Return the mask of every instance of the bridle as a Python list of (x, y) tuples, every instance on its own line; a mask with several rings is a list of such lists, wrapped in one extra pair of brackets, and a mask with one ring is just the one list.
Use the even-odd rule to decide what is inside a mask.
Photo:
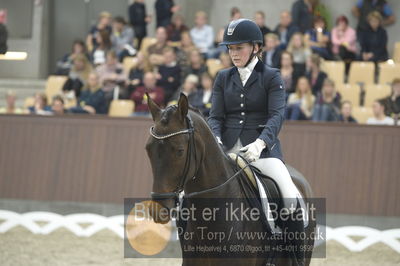
[[(179, 199), (180, 195), (184, 188), (188, 180), (189, 173), (190, 167), (190, 163), (192, 159), (192, 156), (194, 156), (195, 169), (195, 173), (193, 174), (192, 179), (194, 179), (196, 174), (197, 166), (197, 161), (195, 145), (194, 134), (194, 128), (193, 121), (188, 113), (186, 120), (188, 125), (187, 129), (168, 134), (164, 135), (159, 135), (154, 132), (154, 125), (150, 129), (150, 135), (154, 138), (158, 140), (162, 140), (170, 138), (178, 135), (185, 134), (189, 134), (189, 138), (187, 152), (186, 160), (185, 162), (183, 171), (181, 175), (179, 183), (176, 189), (172, 192), (166, 192), (162, 193), (158, 192), (151, 192), (151, 196), (153, 200), (159, 200), (174, 199), (175, 203), (175, 206), (179, 204)], [(194, 153), (191, 151), (194, 150)]]
[[(188, 126), (188, 128), (184, 130), (179, 131), (164, 135), (159, 135), (154, 132), (154, 125), (150, 129), (150, 135), (154, 138), (158, 140), (162, 140), (170, 138), (178, 135), (185, 134), (189, 134), (188, 146), (186, 159), (183, 171), (181, 176), (180, 181), (177, 187), (174, 191), (170, 192), (151, 192), (152, 200), (163, 200), (174, 199), (174, 207), (180, 205), (180, 201), (183, 196), (181, 196), (184, 191), (184, 187), (188, 181), (189, 172), (190, 168), (190, 162), (194, 156), (195, 170), (191, 178), (194, 179), (196, 175), (197, 171), (197, 159), (195, 146), (194, 133), (194, 125), (189, 113), (186, 118)], [(251, 163), (247, 163), (246, 166), (240, 169), (234, 174), (221, 184), (214, 187), (203, 190), (196, 192), (189, 193), (184, 195), (185, 198), (188, 198), (215, 191), (221, 188), (235, 178), (245, 170)], [(239, 154), (238, 157), (242, 158)], [(192, 152), (194, 149), (194, 153)]]

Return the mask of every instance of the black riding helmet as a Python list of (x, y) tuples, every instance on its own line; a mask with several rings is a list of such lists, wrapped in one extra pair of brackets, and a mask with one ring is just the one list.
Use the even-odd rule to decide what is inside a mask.
[(226, 28), (224, 32), (223, 40), (219, 45), (226, 45), (226, 46), (235, 44), (246, 43), (250, 43), (253, 45), (253, 49), (252, 54), (246, 64), (246, 67), (250, 63), (254, 56), (254, 45), (259, 43), (261, 47), (264, 41), (263, 39), (263, 35), (258, 25), (252, 21), (248, 19), (239, 19), (230, 22), (230, 23)]

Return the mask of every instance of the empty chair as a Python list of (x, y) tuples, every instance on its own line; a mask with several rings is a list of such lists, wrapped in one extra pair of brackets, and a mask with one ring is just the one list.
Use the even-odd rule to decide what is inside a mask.
[(373, 112), (371, 107), (354, 107), (352, 110), (352, 116), (356, 119), (358, 123), (362, 124), (366, 124), (368, 118), (373, 117)]
[(129, 117), (133, 113), (134, 107), (134, 102), (130, 100), (112, 100), (110, 106), (109, 112), (109, 116), (114, 117)]
[(136, 67), (138, 62), (137, 57), (126, 57), (123, 59), (123, 63), (122, 63), (125, 73), (129, 74), (131, 69), (135, 67)]
[(66, 76), (58, 76), (53, 75), (49, 76), (46, 83), (45, 92), (48, 102), (50, 105), (52, 102), (52, 98), (56, 95), (62, 94), (62, 90), (63, 86), (67, 80), (69, 78)]
[(328, 77), (335, 82), (336, 85), (344, 83), (345, 69), (345, 63), (342, 61), (324, 61), (321, 66), (321, 68), (326, 74), (327, 72)]
[(214, 78), (216, 76), (217, 72), (223, 68), (220, 60), (218, 59), (207, 59), (206, 64), (207, 65), (209, 74)]
[(144, 37), (146, 38), (143, 38), (140, 49), (140, 52), (144, 54), (145, 55), (147, 55), (147, 51), (148, 47), (156, 43), (157, 42), (156, 38), (148, 37)]
[(363, 83), (366, 84), (374, 84), (375, 68), (375, 66), (373, 62), (352, 62), (350, 67), (348, 83), (351, 84)]
[(366, 86), (365, 87), (365, 93), (364, 106), (367, 107), (371, 107), (373, 102), (382, 98), (389, 96), (391, 92), (391, 86), (389, 85), (383, 84), (373, 85), (375, 84), (371, 84)]
[(360, 86), (357, 84), (337, 84), (336, 87), (337, 91), (339, 92), (341, 96), (341, 100), (344, 101), (346, 100), (351, 102), (354, 107), (356, 107), (360, 105)]
[(26, 109), (34, 105), (35, 101), (35, 97), (28, 97), (26, 98), (25, 98), (23, 107)]
[(385, 84), (392, 83), (392, 81), (396, 78), (400, 78), (400, 63), (394, 63), (389, 61), (387, 62), (383, 62), (379, 64), (379, 74), (378, 83), (381, 84)]
[(394, 49), (393, 58), (396, 63), (400, 63), (400, 42), (396, 42), (394, 46)]

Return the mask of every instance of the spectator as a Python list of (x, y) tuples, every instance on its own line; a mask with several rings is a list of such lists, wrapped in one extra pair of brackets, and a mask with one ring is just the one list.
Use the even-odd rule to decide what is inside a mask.
[(56, 115), (63, 115), (67, 113), (67, 111), (65, 108), (64, 100), (62, 96), (58, 95), (57, 95), (53, 97), (52, 105), (51, 109), (53, 114)]
[(326, 24), (323, 18), (321, 17), (316, 17), (314, 21), (313, 28), (307, 31), (305, 35), (305, 41), (307, 45), (311, 48), (313, 52), (318, 54), (325, 59), (330, 60), (332, 57), (330, 51), (328, 47), (330, 40), (329, 35), (330, 37), (330, 33), (329, 33), (326, 28)]
[(393, 118), (390, 117), (385, 115), (385, 109), (383, 101), (377, 100), (375, 102), (374, 100), (372, 107), (373, 113), (373, 117), (369, 118), (368, 119), (366, 123), (370, 125), (394, 125), (394, 121)]
[(207, 14), (203, 11), (198, 11), (195, 16), (195, 27), (190, 30), (190, 34), (194, 44), (206, 58), (210, 48), (212, 48), (214, 39), (214, 35), (213, 28), (209, 25), (207, 25)]
[(81, 110), (76, 113), (99, 114), (106, 114), (108, 109), (105, 94), (101, 87), (101, 84), (97, 72), (92, 72), (89, 76), (88, 84), (86, 88), (82, 93), (80, 97), (79, 96), (78, 106), (75, 110)]
[(387, 46), (388, 38), (386, 30), (381, 26), (382, 18), (378, 11), (374, 11), (368, 15), (367, 19), (368, 19), (369, 26), (365, 30), (361, 30), (359, 33), (360, 38), (359, 41), (361, 48), (361, 56), (363, 61), (372, 61), (376, 62), (385, 61), (388, 59), (388, 55)]
[(292, 4), (292, 17), (294, 25), (296, 25), (302, 33), (304, 33), (312, 28), (313, 21), (312, 4), (310, 0), (298, 0)]
[(289, 94), (294, 92), (298, 77), (300, 76), (300, 74), (296, 72), (295, 68), (293, 66), (293, 57), (291, 53), (286, 51), (283, 51), (281, 55), (281, 69), (280, 67), (281, 72), (281, 76), (286, 92), (286, 100), (289, 95)]
[(181, 93), (185, 94), (188, 98), (189, 102), (193, 101), (192, 100), (193, 94), (194, 93), (196, 92), (199, 81), (199, 80), (198, 76), (191, 74), (189, 74), (185, 79), (180, 89), (176, 92), (168, 103), (168, 106), (172, 105), (177, 104), (179, 98)]
[(223, 45), (220, 45), (221, 42), (223, 42), (224, 30), (220, 30), (217, 34), (217, 35), (214, 42), (213, 48), (210, 49), (208, 53), (208, 58), (219, 58), (219, 56), (223, 53), (228, 53), (228, 49), (227, 46)]
[(171, 22), (172, 15), (180, 10), (180, 6), (176, 5), (175, 5), (173, 0), (158, 0), (155, 2), (156, 18), (156, 27), (167, 27)]
[(134, 32), (138, 42), (137, 45), (137, 49), (140, 50), (141, 45), (143, 38), (147, 36), (147, 24), (151, 22), (151, 16), (148, 16), (146, 12), (146, 7), (144, 3), (144, 0), (135, 0), (129, 7), (129, 20), (134, 30)]
[(290, 94), (288, 100), (287, 106), (285, 114), (286, 119), (291, 120), (309, 120), (312, 116), (312, 110), (314, 105), (315, 99), (314, 95), (312, 95), (310, 84), (306, 77), (303, 76), (298, 79), (296, 90), (295, 92)]
[(127, 81), (127, 73), (124, 72), (122, 65), (118, 61), (117, 57), (114, 51), (109, 51), (107, 54), (107, 58), (106, 63), (102, 65), (97, 68), (97, 72), (103, 92), (104, 92), (107, 105), (107, 108), (113, 98), (115, 93), (115, 88), (119, 87), (119, 95), (120, 93), (124, 99), (127, 95), (127, 91), (125, 91), (125, 84)]
[(90, 60), (85, 44), (82, 40), (75, 40), (73, 43), (71, 53), (66, 54), (61, 60), (57, 62), (57, 69), (55, 73), (57, 75), (68, 75), (73, 65), (73, 61), (76, 56), (81, 54), (84, 55)]
[(167, 48), (167, 33), (165, 27), (158, 27), (156, 31), (156, 36), (157, 42), (154, 44), (148, 47), (149, 63), (149, 70), (156, 66), (158, 66), (164, 63), (163, 51), (166, 46)]
[(89, 52), (91, 52), (99, 45), (98, 40), (96, 36), (98, 35), (98, 32), (104, 30), (110, 35), (112, 31), (111, 25), (111, 14), (108, 12), (101, 12), (99, 15), (98, 23), (97, 24), (92, 26), (86, 39), (86, 45), (88, 49)]
[(196, 48), (193, 43), (189, 33), (190, 32), (186, 31), (181, 33), (181, 45), (179, 50), (178, 48), (176, 52), (177, 58), (178, 64), (179, 64), (182, 71), (187, 68), (189, 67), (189, 58), (190, 52)]
[(113, 23), (113, 30), (111, 39), (114, 51), (115, 51), (121, 63), (124, 57), (129, 56), (133, 56), (136, 54), (136, 50), (133, 47), (134, 33), (132, 28), (128, 25), (123, 17), (115, 17)]
[(1, 108), (0, 109), (0, 114), (22, 114), (23, 112), (23, 110), (19, 108), (17, 108), (15, 103), (16, 101), (16, 96), (15, 92), (10, 90), (11, 91), (7, 91), (6, 96), (6, 106)]
[(237, 7), (232, 7), (230, 11), (230, 21), (236, 20), (242, 18), (242, 14), (239, 8)]
[(165, 103), (167, 103), (173, 95), (178, 89), (180, 85), (181, 77), (181, 70), (176, 60), (176, 55), (174, 49), (170, 47), (166, 47), (164, 50), (163, 55), (165, 59), (165, 63), (159, 66), (157, 79), (158, 79), (157, 85), (164, 88), (165, 99)]
[(265, 41), (264, 40), (265, 45), (263, 55), (263, 62), (269, 66), (275, 68), (279, 68), (280, 64), (281, 51), (279, 47), (279, 40), (277, 35), (273, 33), (269, 33), (264, 37)]
[(348, 73), (349, 66), (351, 61), (355, 59), (356, 55), (356, 33), (354, 29), (349, 26), (348, 20), (346, 16), (342, 15), (336, 19), (336, 25), (333, 29), (331, 34), (332, 46), (332, 52), (335, 58), (341, 60), (345, 61), (346, 65), (346, 73)]
[(254, 18), (255, 23), (258, 25), (263, 35), (264, 36), (272, 31), (265, 25), (265, 13), (262, 11), (256, 11)]
[(7, 42), (8, 37), (8, 33), (7, 29), (5, 25), (6, 21), (6, 12), (4, 9), (0, 9), (0, 54), (4, 54), (6, 53), (8, 49)]
[(294, 33), (299, 31), (298, 27), (294, 24), (292, 23), (292, 19), (291, 15), (289, 11), (283, 11), (280, 15), (280, 23), (276, 26), (275, 31), (275, 32), (279, 37), (282, 49), (286, 49), (287, 45), (288, 45), (290, 40)]
[(201, 89), (198, 90), (192, 93), (191, 97), (189, 97), (189, 103), (194, 107), (200, 110), (202, 114), (206, 117), (208, 117), (211, 107), (211, 97), (212, 93), (213, 81), (212, 77), (207, 73), (204, 73), (201, 77)]
[(35, 94), (34, 99), (34, 105), (28, 108), (29, 112), (29, 113), (33, 114), (42, 115), (50, 115), (52, 114), (51, 109), (51, 107), (47, 105), (47, 98), (45, 93), (39, 92)]
[(363, 31), (368, 30), (369, 27), (368, 16), (370, 13), (375, 11), (379, 13), (383, 18), (382, 25), (387, 26), (395, 23), (396, 19), (393, 10), (385, 0), (357, 0), (356, 5), (352, 8), (352, 12), (354, 16), (358, 18), (357, 33)]
[(100, 31), (96, 33), (97, 47), (93, 50), (92, 51), (93, 64), (96, 66), (103, 64), (106, 62), (106, 56), (107, 52), (111, 50), (112, 46), (110, 35), (108, 31), (106, 30), (100, 30)]
[(348, 123), (357, 123), (357, 122), (352, 115), (352, 105), (350, 101), (343, 101), (341, 105), (341, 113), (338, 120), (341, 122)]
[(381, 101), (385, 108), (385, 113), (387, 116), (394, 117), (399, 116), (400, 112), (400, 78), (397, 78), (393, 80), (392, 85), (392, 94), (387, 97), (382, 99)]
[(174, 14), (174, 15), (172, 18), (172, 22), (171, 24), (167, 26), (167, 36), (168, 41), (175, 42), (180, 42), (181, 40), (181, 34), (184, 32), (189, 30), (187, 26), (185, 25), (184, 18), (181, 14)]
[(198, 50), (195, 49), (190, 52), (189, 59), (189, 67), (185, 69), (185, 72), (183, 72), (183, 78), (185, 79), (189, 74), (193, 74), (197, 76), (199, 80), (200, 78), (200, 77), (203, 73), (208, 72), (208, 68), (205, 64), (204, 59)]
[(162, 107), (164, 106), (164, 89), (160, 87), (156, 86), (156, 75), (152, 72), (146, 72), (144, 75), (144, 86), (139, 87), (132, 93), (131, 98), (135, 103), (135, 110), (134, 115), (141, 116), (149, 116), (149, 111), (147, 103), (147, 99), (146, 92), (152, 98), (155, 103)]
[(335, 85), (333, 81), (329, 79), (325, 79), (323, 84), (322, 93), (318, 95), (317, 99), (314, 106), (313, 113), (313, 121), (320, 122), (327, 122), (336, 121), (339, 119), (340, 111), (340, 104), (341, 100), (340, 95), (336, 92)]
[(67, 92), (73, 91), (75, 96), (75, 97), (79, 97), (82, 87), (86, 85), (90, 72), (93, 70), (92, 66), (86, 56), (87, 55), (79, 54), (74, 57), (73, 65), (69, 73), (68, 78), (64, 85), (63, 86), (63, 90), (64, 92), (69, 91)]
[(143, 78), (145, 66), (145, 59), (142, 53), (139, 52), (136, 57), (137, 61), (136, 65), (130, 70), (129, 75), (128, 94), (129, 95), (131, 95), (134, 90), (139, 86), (143, 86)]
[(320, 69), (321, 59), (319, 55), (315, 54), (312, 54), (307, 61), (307, 66), (308, 70), (307, 73), (307, 77), (309, 80), (312, 87), (312, 91), (313, 95), (317, 97), (319, 93), (320, 93), (325, 80), (327, 78), (327, 74)]
[(289, 52), (293, 55), (294, 67), (296, 72), (302, 74), (300, 75), (304, 75), (306, 71), (306, 63), (308, 59), (311, 55), (311, 51), (307, 45), (305, 44), (303, 34), (299, 32), (295, 33), (294, 33), (289, 43), (287, 50)]

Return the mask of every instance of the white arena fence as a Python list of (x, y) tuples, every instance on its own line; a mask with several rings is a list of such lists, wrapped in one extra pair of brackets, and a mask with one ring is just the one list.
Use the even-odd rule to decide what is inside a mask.
[[(104, 229), (114, 232), (119, 238), (124, 238), (124, 215), (120, 215), (108, 217), (95, 214), (84, 213), (65, 215), (61, 215), (49, 212), (31, 212), (20, 214), (15, 212), (4, 210), (0, 210), (0, 234), (5, 233), (18, 226), (24, 227), (34, 234), (38, 234), (47, 235), (58, 229), (63, 228), (68, 230), (79, 237), (89, 237)], [(400, 229), (380, 230), (372, 228), (360, 226), (348, 226), (333, 228), (326, 226), (326, 241), (335, 240), (350, 251), (355, 252), (360, 252), (375, 244), (380, 243), (385, 244), (400, 254)], [(356, 241), (350, 237), (359, 237), (363, 239)], [(175, 241), (177, 239), (175, 234)]]

